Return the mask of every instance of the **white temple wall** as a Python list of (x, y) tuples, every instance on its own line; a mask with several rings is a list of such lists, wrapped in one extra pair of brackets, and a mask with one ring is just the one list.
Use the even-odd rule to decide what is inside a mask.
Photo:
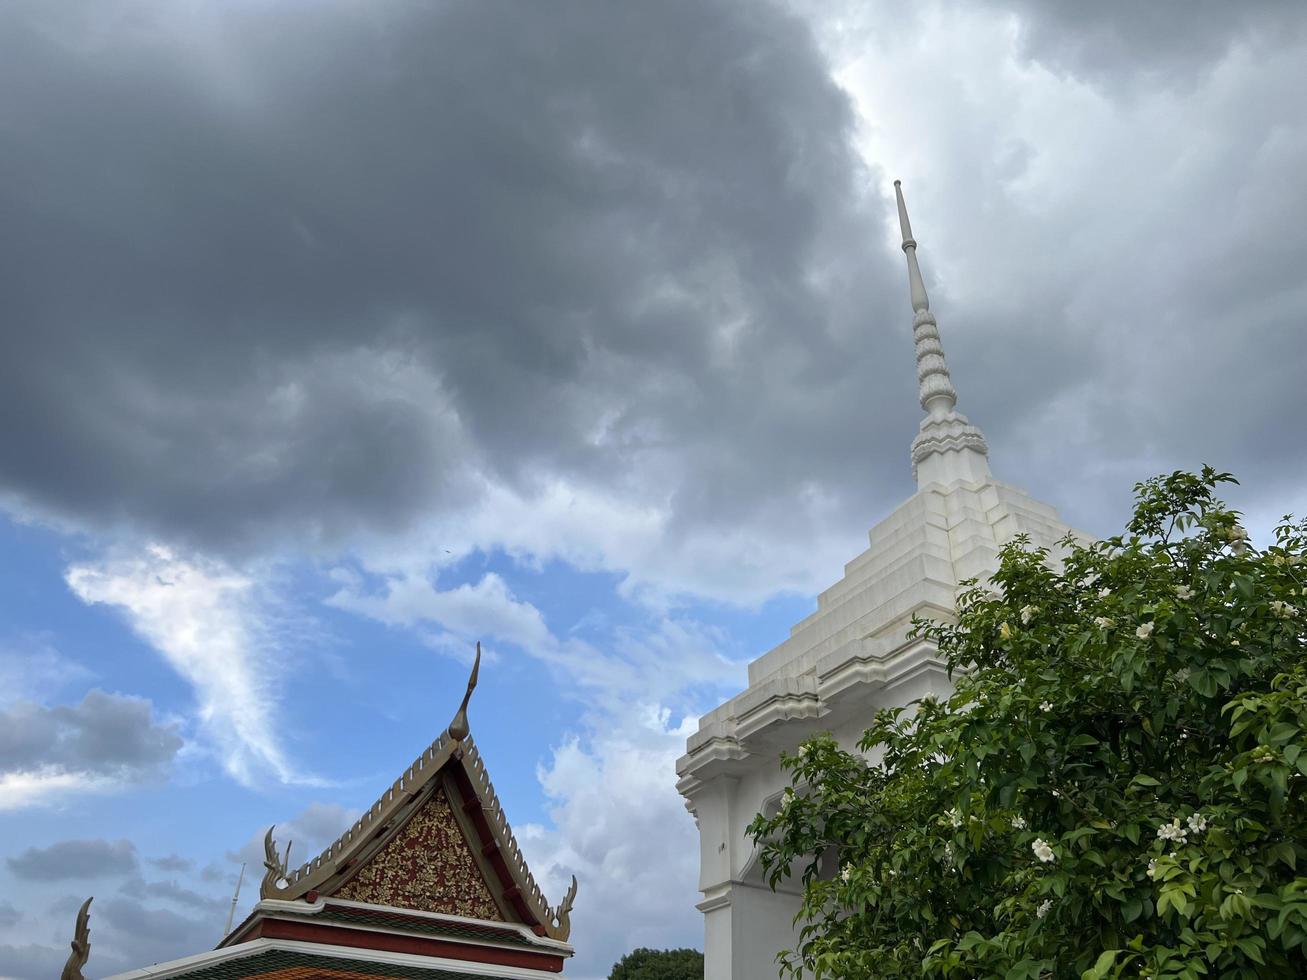
[(797, 884), (787, 884), (788, 893), (774, 894), (767, 887), (747, 828), (757, 814), (773, 808), (789, 782), (778, 757), (814, 733), (828, 731), (849, 751), (854, 749), (879, 708), (908, 704), (930, 694), (946, 697), (953, 687), (932, 644), (907, 638), (913, 615), (943, 619), (953, 615), (960, 581), (973, 576), (983, 580), (996, 567), (999, 548), (1018, 533), (1030, 533), (1033, 545), (1053, 547), (1068, 530), (1053, 511), (1015, 488), (993, 481), (926, 486), (869, 532), (869, 549), (846, 565), (844, 578), (819, 595), (817, 611), (794, 626), (788, 639), (750, 664), (748, 689), (703, 717), (678, 766), (680, 788), (700, 828), (700, 909), (705, 915), (706, 980), (762, 980), (777, 976), (775, 953), (796, 943), (792, 920), (798, 905)]

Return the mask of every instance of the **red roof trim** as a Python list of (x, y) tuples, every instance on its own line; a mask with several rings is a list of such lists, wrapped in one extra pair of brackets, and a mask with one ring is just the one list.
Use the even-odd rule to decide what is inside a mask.
[(354, 948), (456, 959), (505, 966), (519, 967), (557, 973), (563, 971), (563, 956), (525, 950), (512, 950), (489, 946), (464, 944), (445, 939), (401, 935), (364, 930), (333, 924), (274, 918), (266, 918), (255, 924), (243, 939), (247, 941), (259, 938), (291, 940)]

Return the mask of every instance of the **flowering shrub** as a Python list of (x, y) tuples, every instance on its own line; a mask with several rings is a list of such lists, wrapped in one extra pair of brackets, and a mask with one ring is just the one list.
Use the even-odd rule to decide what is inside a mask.
[(1086, 546), (1067, 539), (1060, 566), (1022, 540), (1005, 548), (990, 588), (971, 587), (960, 596), (958, 624), (917, 622), (913, 633), (935, 641), (957, 685), (952, 697), (879, 713), (854, 754), (821, 735), (784, 760), (794, 782), (779, 813), (751, 825), (772, 884), (800, 872), (804, 889), (799, 948), (782, 955), (782, 973), (845, 980), (893, 977), (1133, 977), (1168, 978), (1307, 976), (1307, 559), (1307, 522), (1282, 521), (1273, 546), (1259, 552), (1213, 491), (1230, 477), (1207, 468), (1198, 476), (1178, 472), (1137, 486), (1137, 508), (1124, 536)]

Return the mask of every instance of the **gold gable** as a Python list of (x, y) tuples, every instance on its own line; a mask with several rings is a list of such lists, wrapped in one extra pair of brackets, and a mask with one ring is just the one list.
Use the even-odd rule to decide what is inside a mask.
[(333, 897), (389, 907), (519, 923), (542, 935), (565, 943), (570, 935), (570, 915), (578, 888), (575, 876), (561, 903), (551, 907), (527, 866), (470, 733), (467, 710), (480, 665), (480, 644), (464, 698), (451, 724), (347, 831), (317, 856), (294, 870), (286, 867), (270, 828), (265, 836), (265, 872), (260, 889), (261, 899), (291, 901)]
[(420, 911), (451, 914), (486, 920), (502, 921), (504, 917), (495, 901), (465, 836), (456, 819), (444, 789), (440, 787), (407, 822), (399, 833), (371, 857), (335, 894), (338, 898)]

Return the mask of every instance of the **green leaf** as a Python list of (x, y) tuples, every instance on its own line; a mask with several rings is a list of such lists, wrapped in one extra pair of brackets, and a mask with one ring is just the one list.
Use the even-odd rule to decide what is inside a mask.
[(1269, 848), (1269, 854), (1273, 860), (1277, 860), (1295, 870), (1296, 866), (1297, 853), (1295, 847), (1290, 842), (1280, 842)]
[(1102, 952), (1092, 967), (1081, 974), (1081, 980), (1102, 980), (1107, 977), (1109, 972), (1115, 964), (1117, 957), (1122, 951), (1118, 949), (1113, 949)]

